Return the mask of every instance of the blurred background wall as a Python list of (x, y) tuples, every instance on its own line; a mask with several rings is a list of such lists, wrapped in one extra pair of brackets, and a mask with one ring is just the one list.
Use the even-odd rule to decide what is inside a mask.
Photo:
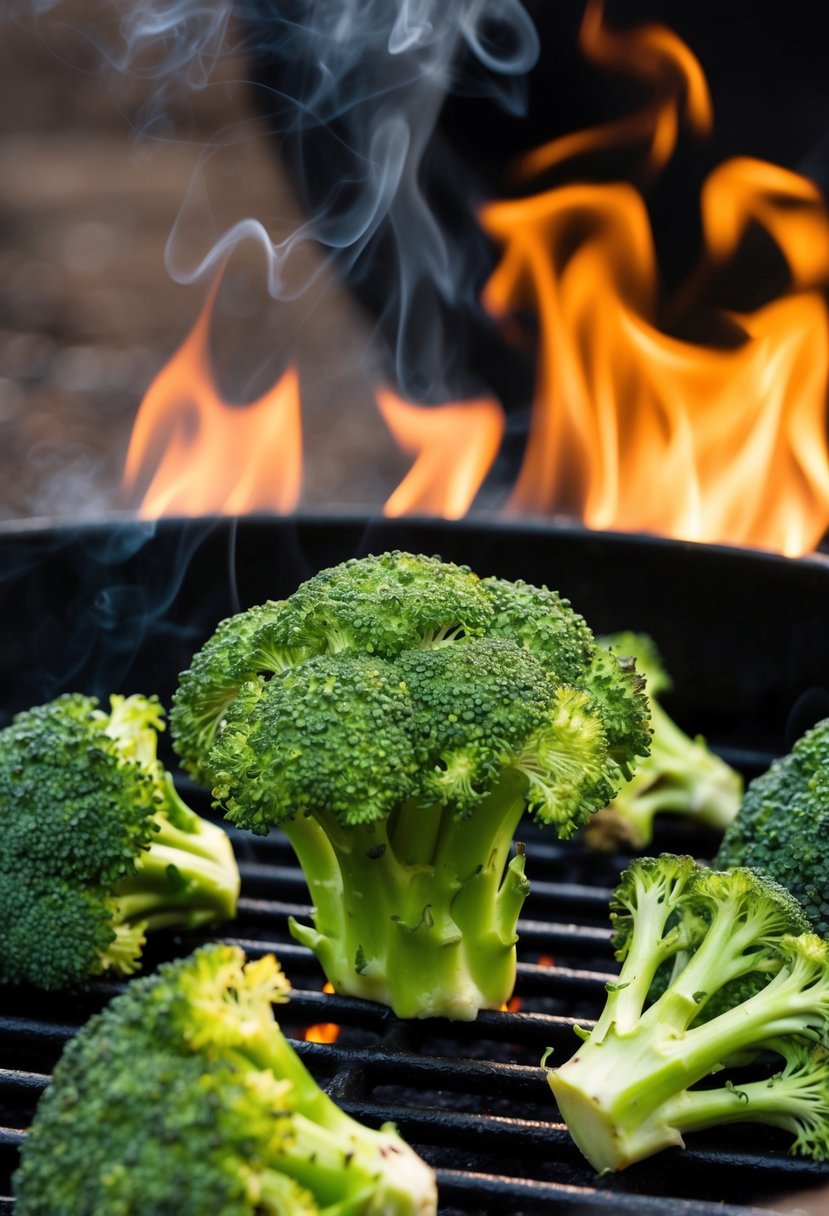
[[(232, 30), (207, 88), (179, 90), (154, 107), (157, 83), (151, 74), (118, 74), (101, 54), (113, 32), (105, 26), (107, 8), (94, 0), (64, 0), (51, 12), (36, 19), (28, 3), (0, 26), (0, 521), (32, 517), (93, 518), (137, 505), (121, 488), (121, 473), (133, 421), (144, 391), (193, 326), (210, 280), (187, 286), (173, 281), (165, 265), (165, 246), (188, 197), (187, 220), (178, 227), (178, 256), (201, 257), (210, 238), (197, 217), (206, 215), (213, 230), (254, 214), (274, 234), (290, 231), (298, 213), (259, 118), (252, 111), (244, 63), (234, 55)], [(244, 403), (271, 386), (291, 358), (300, 365), (306, 452), (303, 503), (363, 506), (382, 502), (407, 467), (378, 421), (369, 390), (372, 360), (370, 328), (325, 274), (293, 303), (276, 304), (267, 296), (261, 252), (248, 242), (234, 254), (222, 287), (214, 327), (216, 377), (227, 400)]]

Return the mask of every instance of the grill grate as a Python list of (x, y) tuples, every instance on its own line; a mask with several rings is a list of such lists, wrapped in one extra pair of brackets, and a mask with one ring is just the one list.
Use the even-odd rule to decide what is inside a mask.
[[(599, 1179), (582, 1158), (560, 1121), (538, 1060), (548, 1045), (562, 1061), (576, 1048), (573, 1024), (589, 1024), (603, 1006), (605, 982), (615, 974), (607, 918), (607, 899), (625, 858), (590, 855), (577, 843), (559, 843), (532, 829), (527, 833), (528, 869), (534, 887), (527, 906), (533, 917), (522, 921), (517, 988), (520, 1011), (482, 1013), (474, 1023), (402, 1022), (375, 1003), (323, 994), (316, 959), (289, 938), (287, 916), (308, 917), (307, 891), (287, 845), (276, 833), (264, 839), (233, 831), (243, 882), (239, 916), (224, 940), (239, 942), (252, 957), (274, 950), (295, 988), (291, 1004), (277, 1013), (312, 1072), (349, 1113), (374, 1126), (389, 1119), (438, 1171), (442, 1216), (475, 1216), (508, 1210), (515, 1216), (650, 1213), (672, 1212), (716, 1216), (749, 1216), (763, 1205), (829, 1180), (829, 1169), (787, 1155), (787, 1138), (769, 1129), (735, 1128), (694, 1136), (688, 1148), (664, 1153), (617, 1176)], [(104, 979), (78, 993), (45, 1002), (40, 994), (24, 991), (9, 993), (0, 1020), (0, 1197), (0, 1215), (11, 1216), (10, 1179), (28, 1120), (62, 1046), (80, 1025), (124, 985)], [(155, 937), (146, 955), (148, 967), (192, 949), (203, 939), (194, 935)], [(334, 1022), (341, 1027), (335, 1043), (309, 1042), (302, 1037), (308, 1025)], [(667, 828), (655, 847), (685, 852), (701, 841)], [(189, 787), (184, 794), (203, 813), (199, 792)]]

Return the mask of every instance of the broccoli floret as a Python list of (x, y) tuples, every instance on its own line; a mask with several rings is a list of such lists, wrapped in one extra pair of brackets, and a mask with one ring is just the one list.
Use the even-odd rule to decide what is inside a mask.
[(467, 568), (435, 558), (395, 551), (348, 561), (321, 572), (306, 581), (289, 598), (274, 633), (284, 646), (306, 647), (315, 654), (353, 650), (390, 659), (411, 648), (442, 645), (459, 637), (484, 634), (492, 617), (492, 607), (480, 588), (480, 579)]
[(653, 639), (646, 635), (626, 632), (599, 639), (600, 645), (621, 658), (632, 657), (639, 672), (645, 677), (650, 706), (653, 736), (649, 755), (642, 760), (630, 781), (623, 785), (609, 805), (591, 818), (585, 829), (584, 838), (589, 847), (601, 850), (613, 849), (621, 845), (637, 851), (648, 847), (653, 837), (654, 819), (657, 814), (672, 813), (719, 831), (724, 831), (737, 814), (743, 792), (743, 777), (710, 749), (701, 734), (691, 738), (671, 718), (657, 698), (673, 686)]
[(305, 656), (301, 653), (274, 643), (271, 627), (282, 611), (283, 603), (271, 601), (252, 608), (220, 623), (210, 640), (194, 657), (190, 668), (180, 675), (180, 686), (174, 698), (170, 716), (175, 748), (183, 766), (199, 783), (210, 784), (203, 765), (225, 710), (233, 701), (244, 683), (259, 673), (272, 674), (286, 669)]
[[(683, 1146), (684, 1133), (728, 1122), (760, 1122), (788, 1128), (796, 1137), (793, 1149), (821, 1159), (829, 1158), (829, 1115), (826, 1047), (829, 1042), (829, 945), (810, 930), (803, 908), (777, 883), (746, 868), (710, 871), (687, 857), (638, 858), (622, 876), (613, 901), (617, 954), (622, 963), (618, 981), (608, 985), (608, 998), (598, 1021), (574, 1056), (547, 1077), (575, 1143), (598, 1171), (619, 1170), (669, 1146)], [(729, 1074), (750, 1059), (759, 1068), (766, 1054), (775, 1060), (764, 1079), (741, 1084)], [(657, 999), (651, 1000), (653, 979), (665, 967), (673, 970)], [(716, 1088), (698, 1084), (722, 1072), (724, 1081)]]
[(741, 864), (756, 869), (775, 879), (800, 901), (816, 931), (829, 937), (829, 851), (826, 846), (829, 833), (829, 718), (817, 724), (796, 742), (790, 753), (774, 762), (767, 772), (750, 782), (737, 815), (725, 834), (715, 861), (720, 868)]
[(20, 713), (0, 736), (0, 980), (57, 990), (109, 969), (128, 975), (138, 968), (146, 932), (165, 926), (195, 928), (234, 916), (240, 876), (226, 832), (186, 807), (156, 755), (157, 732), (164, 727), (162, 709), (154, 698), (112, 696), (109, 714), (98, 707), (96, 699), (69, 693), (49, 703)]
[(605, 730), (610, 755), (626, 779), (633, 775), (636, 757), (647, 755), (651, 744), (650, 710), (644, 688), (644, 680), (631, 658), (620, 660), (596, 643), (585, 620), (574, 612), (569, 602), (545, 587), (535, 587), (521, 581), (511, 582), (499, 579), (486, 579), (483, 584), (495, 607), (495, 621), (489, 633), (514, 641), (534, 654), (556, 679), (587, 692)]
[(227, 711), (211, 754), (215, 791), (233, 822), (264, 835), (270, 826), (318, 806), (349, 827), (383, 818), (396, 806), (401, 789), (405, 796), (414, 786), (414, 761), (406, 765), (407, 735), (406, 726), (412, 712), (410, 695), (394, 666), (383, 660), (356, 655), (317, 656), (271, 680), (260, 678), (248, 681)]
[[(463, 567), (400, 552), (346, 562), (311, 579), (286, 601), (268, 629), (279, 651), (307, 656), (280, 671), (256, 671), (224, 708), (212, 744), (200, 760), (220, 805), (237, 825), (262, 833), (278, 823), (289, 837), (306, 874), (314, 905), (314, 928), (292, 924), (293, 935), (315, 952), (336, 991), (388, 1003), (400, 1016), (473, 1018), (480, 1008), (497, 1008), (511, 995), (515, 974), (516, 923), (527, 889), (522, 849), (509, 861), (513, 835), (525, 810), (566, 838), (611, 797), (622, 781), (621, 743), (610, 742), (601, 703), (590, 685), (595, 649), (585, 623), (554, 593), (521, 585), (511, 610), (506, 583), (481, 579)], [(647, 745), (646, 703), (614, 659), (619, 695), (616, 707), (628, 706), (630, 744), (625, 763)], [(186, 676), (177, 695), (173, 729), (188, 732), (187, 710), (195, 684)], [(545, 645), (533, 650), (533, 620)], [(190, 670), (207, 671), (197, 656)], [(220, 627), (226, 643), (233, 624)], [(197, 703), (211, 695), (202, 687)]]
[(14, 1180), (18, 1216), (99, 1216), (206, 1216), (308, 1216), (359, 1213), (393, 1216), (434, 1216), (437, 1191), (433, 1173), (388, 1123), (378, 1130), (366, 1128), (344, 1113), (314, 1081), (273, 1017), (273, 1003), (287, 1001), (290, 987), (272, 954), (248, 964), (238, 946), (212, 944), (133, 982), (69, 1042), (37, 1107)]

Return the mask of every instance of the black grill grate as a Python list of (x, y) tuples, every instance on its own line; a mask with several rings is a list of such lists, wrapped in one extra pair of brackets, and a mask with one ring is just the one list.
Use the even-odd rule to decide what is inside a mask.
[[(483, 1013), (473, 1024), (436, 1021), (401, 1022), (379, 1005), (323, 993), (316, 959), (289, 938), (287, 916), (308, 917), (306, 886), (287, 845), (276, 834), (264, 839), (233, 832), (243, 878), (239, 916), (224, 939), (240, 943), (251, 956), (274, 950), (296, 989), (289, 1006), (277, 1012), (311, 1070), (348, 1112), (373, 1125), (391, 1119), (438, 1171), (442, 1216), (472, 1216), (509, 1211), (512, 1216), (665, 1212), (747, 1216), (770, 1202), (829, 1180), (829, 1169), (788, 1155), (786, 1136), (766, 1129), (737, 1128), (694, 1136), (685, 1151), (672, 1150), (614, 1177), (599, 1179), (581, 1157), (559, 1119), (539, 1061), (548, 1045), (562, 1061), (576, 1048), (573, 1023), (588, 1024), (602, 1007), (605, 982), (615, 974), (607, 920), (607, 899), (625, 858), (590, 855), (577, 843), (562, 844), (532, 830), (527, 834), (528, 866), (534, 888), (527, 906), (533, 916), (522, 921), (517, 989), (520, 1011)], [(0, 1196), (10, 1196), (10, 1178), (25, 1128), (58, 1054), (71, 1034), (122, 985), (103, 980), (70, 997), (50, 998), (22, 990), (8, 995), (0, 1026)], [(146, 958), (149, 966), (193, 948), (201, 938), (167, 935), (155, 939)], [(337, 1023), (341, 1032), (334, 1043), (307, 1042), (304, 1029), (318, 1023)], [(701, 841), (672, 830), (657, 846), (683, 852)], [(0, 1197), (0, 1214), (13, 1214), (13, 1201)], [(203, 812), (196, 790), (184, 794)]]

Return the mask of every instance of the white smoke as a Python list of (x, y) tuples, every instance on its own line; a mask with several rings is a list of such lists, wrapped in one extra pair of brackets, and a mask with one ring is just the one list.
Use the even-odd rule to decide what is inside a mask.
[[(84, 35), (100, 47), (101, 62), (124, 74), (152, 78), (154, 112), (147, 115), (148, 132), (173, 93), (207, 87), (223, 57), (233, 55), (244, 64), (271, 140), (286, 165), (305, 216), (290, 232), (271, 230), (267, 217), (245, 213), (242, 198), (238, 217), (218, 228), (198, 175), (169, 237), (166, 268), (175, 280), (186, 284), (211, 274), (241, 240), (255, 240), (266, 255), (269, 293), (276, 299), (289, 299), (297, 292), (296, 255), (309, 241), (322, 250), (349, 286), (368, 298), (391, 355), (397, 383), (414, 397), (440, 396), (444, 375), (463, 357), (445, 331), (453, 313), (479, 313), (477, 294), (487, 247), (473, 220), (474, 182), (456, 149), (443, 148), (436, 132), (442, 107), (451, 92), (487, 94), (510, 112), (522, 110), (524, 79), (538, 57), (537, 30), (520, 0), (97, 0), (92, 17), (86, 17)], [(39, 15), (61, 8), (66, 0), (12, 0)], [(194, 226), (207, 235), (196, 255), (190, 237)]]
[[(102, 60), (124, 74), (140, 74), (154, 77), (165, 86), (200, 88), (208, 83), (218, 61), (228, 51), (228, 31), (234, 5), (230, 0), (98, 0), (94, 7), (89, 5), (84, 15), (84, 33), (99, 49)], [(64, 0), (12, 0), (10, 12), (22, 19), (27, 15), (41, 17), (64, 6)]]

